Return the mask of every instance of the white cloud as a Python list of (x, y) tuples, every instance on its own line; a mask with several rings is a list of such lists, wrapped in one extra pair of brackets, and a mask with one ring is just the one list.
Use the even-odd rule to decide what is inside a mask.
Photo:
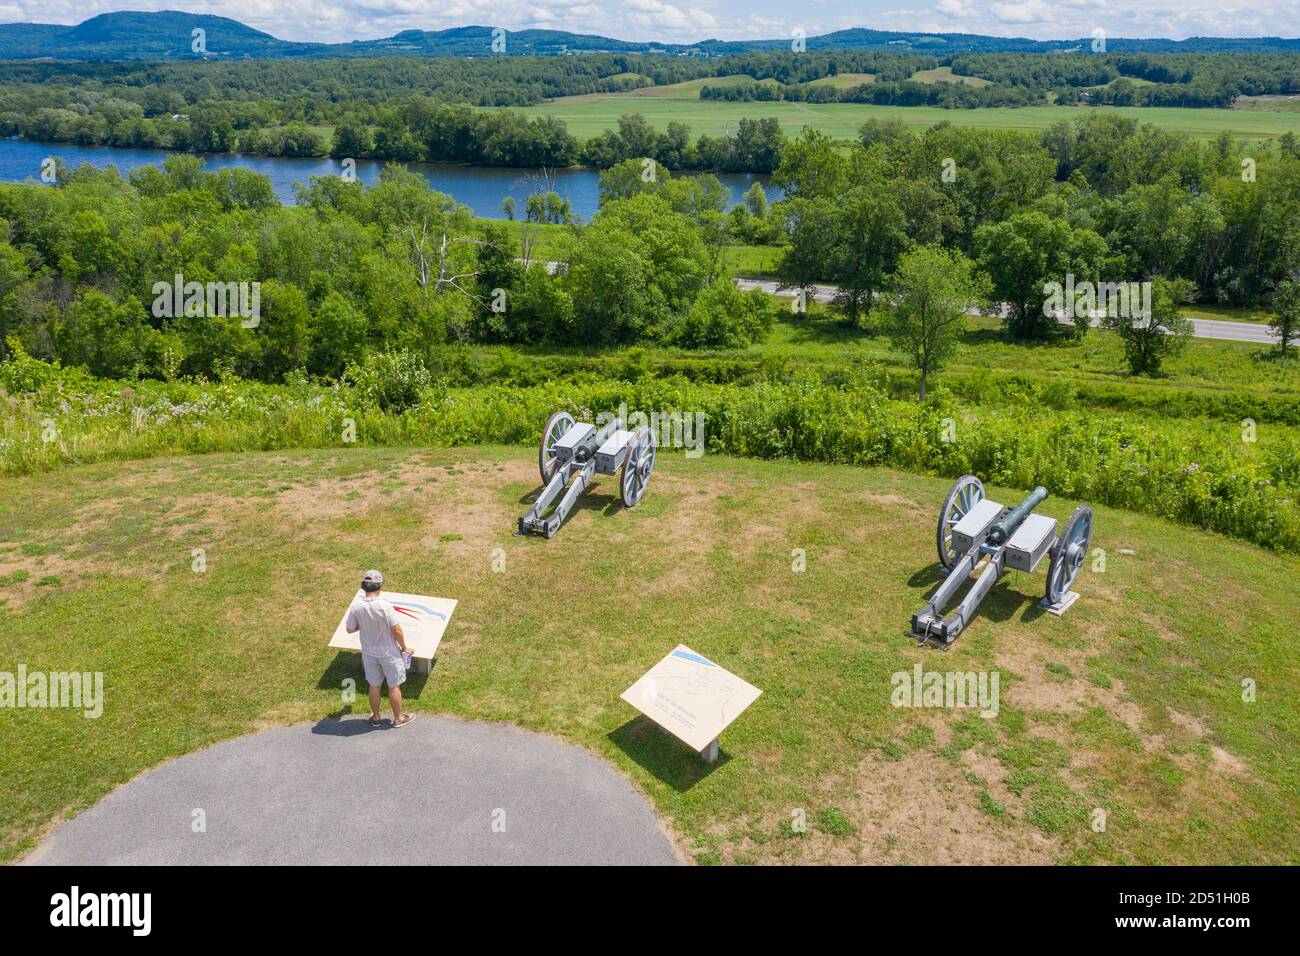
[(989, 9), (1001, 23), (1016, 24), (1048, 22), (1057, 18), (1051, 6), (1041, 0), (1024, 0), (1018, 3), (993, 3)]
[(695, 35), (700, 30), (711, 30), (717, 27), (717, 21), (711, 14), (695, 6), (684, 10), (677, 6), (657, 0), (624, 0), (623, 5), (629, 20), (646, 32), (640, 38), (645, 39), (658, 38), (670, 34), (675, 37), (686, 35)]

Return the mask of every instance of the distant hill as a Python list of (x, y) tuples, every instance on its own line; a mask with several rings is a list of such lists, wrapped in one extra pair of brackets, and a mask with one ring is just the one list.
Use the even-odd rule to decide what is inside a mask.
[[(106, 13), (72, 26), (29, 23), (0, 24), (0, 60), (48, 59), (101, 61), (371, 57), (401, 55), (419, 56), (478, 57), (500, 55), (492, 51), (493, 27), (467, 26), (437, 31), (407, 30), (388, 38), (329, 44), (285, 41), (229, 18), (172, 11)], [(806, 39), (807, 50), (889, 50), (940, 55), (969, 52), (1011, 52), (1044, 53), (1089, 49), (1090, 38), (1048, 41), (954, 33), (909, 33), (852, 28)], [(504, 31), (505, 55), (560, 55), (585, 52), (637, 53), (688, 56), (719, 56), (749, 52), (790, 50), (791, 39), (733, 41), (707, 40), (692, 44), (635, 42), (555, 30)], [(1300, 39), (1268, 38), (1194, 38), (1184, 40), (1107, 38), (1107, 52), (1225, 52), (1280, 53), (1300, 52)], [(205, 30), (203, 51), (193, 49), (193, 30)]]
[(0, 24), (0, 59), (144, 60), (203, 59), (204, 55), (193, 50), (193, 30), (205, 30), (204, 43), (210, 59), (274, 58), (308, 55), (326, 47), (322, 44), (289, 43), (228, 18), (174, 11), (126, 12), (102, 14), (74, 26), (35, 24)]

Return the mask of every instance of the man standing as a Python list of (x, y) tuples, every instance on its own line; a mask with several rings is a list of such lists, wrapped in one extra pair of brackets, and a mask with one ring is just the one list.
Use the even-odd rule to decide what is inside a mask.
[(411, 654), (405, 643), (404, 635), (393, 606), (380, 596), (384, 579), (378, 570), (369, 570), (363, 575), (362, 586), (363, 596), (355, 599), (347, 615), (345, 627), (348, 633), (360, 633), (359, 637), (371, 711), (369, 721), (372, 727), (380, 727), (381, 685), (387, 679), (389, 698), (393, 712), (393, 727), (402, 727), (414, 719), (414, 714), (403, 714), (400, 686), (405, 681), (406, 671), (403, 654)]

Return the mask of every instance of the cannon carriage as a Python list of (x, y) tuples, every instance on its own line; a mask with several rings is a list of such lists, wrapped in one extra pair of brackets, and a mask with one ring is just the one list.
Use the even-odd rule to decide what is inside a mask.
[(554, 413), (544, 428), (539, 447), (539, 469), (543, 488), (529, 512), (518, 519), (518, 533), (538, 534), (548, 539), (555, 534), (596, 474), (619, 475), (621, 500), (626, 508), (634, 507), (645, 494), (654, 467), (656, 448), (655, 435), (647, 426), (628, 431), (617, 416), (600, 427), (592, 423), (578, 422), (568, 412)]
[[(911, 617), (911, 632), (920, 642), (948, 646), (965, 628), (988, 593), (1007, 568), (1031, 573), (1047, 558), (1047, 580), (1041, 606), (1057, 616), (1065, 612), (1079, 596), (1071, 589), (1087, 556), (1093, 525), (1093, 512), (1089, 505), (1078, 505), (1057, 535), (1057, 520), (1033, 511), (1049, 494), (1041, 485), (1012, 509), (987, 498), (980, 478), (969, 475), (961, 477), (952, 487), (940, 511), (936, 535), (938, 555), (947, 576), (926, 605)], [(957, 607), (945, 617), (943, 611), (976, 570), (983, 569)]]

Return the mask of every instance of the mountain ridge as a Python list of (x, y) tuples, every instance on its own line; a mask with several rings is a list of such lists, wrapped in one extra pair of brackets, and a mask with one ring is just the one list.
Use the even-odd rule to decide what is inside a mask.
[[(230, 18), (168, 10), (155, 12), (125, 11), (100, 14), (75, 25), (28, 23), (0, 24), (0, 59), (110, 61), (169, 60), (222, 60), (396, 56), (477, 57), (500, 55), (558, 55), (593, 52), (715, 57), (750, 52), (790, 50), (789, 38), (729, 41), (710, 38), (689, 44), (626, 40), (557, 30), (533, 29), (500, 32), (506, 49), (493, 51), (494, 28), (469, 24), (435, 31), (409, 29), (385, 38), (329, 43), (284, 40)], [(1047, 41), (976, 34), (884, 31), (859, 26), (805, 39), (807, 51), (887, 50), (938, 55), (985, 52), (1061, 53), (1090, 49), (1091, 37)], [(1223, 52), (1300, 53), (1300, 39), (1276, 37), (1191, 37), (1183, 40), (1107, 37), (1107, 53)], [(196, 50), (194, 30), (205, 31)]]

